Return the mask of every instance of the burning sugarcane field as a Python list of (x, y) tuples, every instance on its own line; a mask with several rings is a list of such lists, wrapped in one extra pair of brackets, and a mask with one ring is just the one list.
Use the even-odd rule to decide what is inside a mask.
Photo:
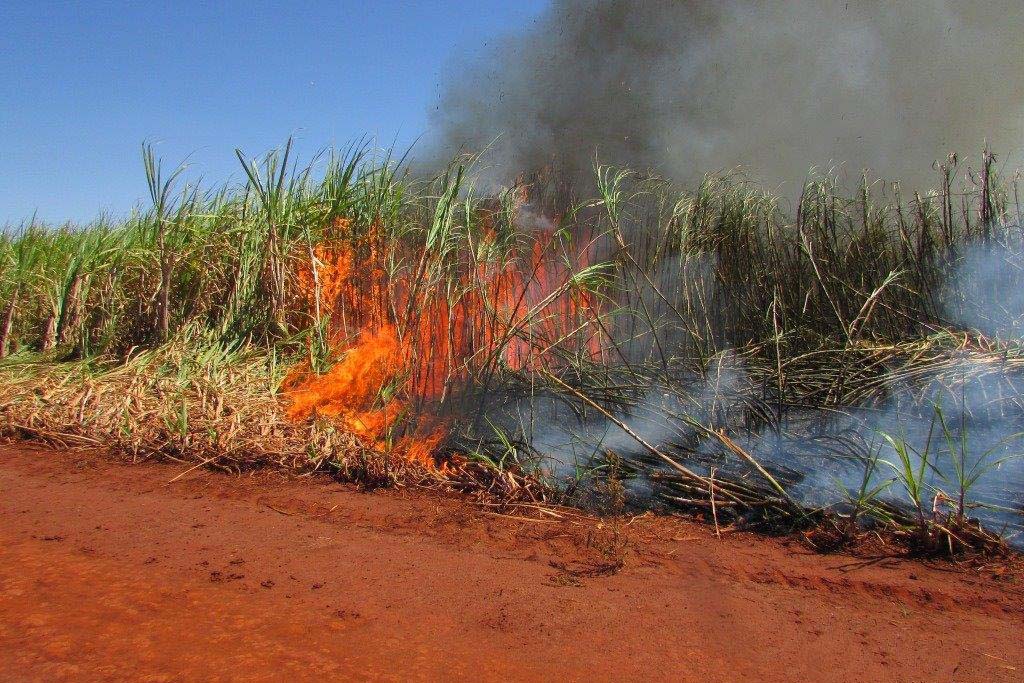
[[(0, 539), (0, 660), (15, 680), (956, 680), (1017, 680), (1024, 665), (1024, 245), (1021, 156), (1024, 151), (1024, 7), (1015, 1), (803, 2), (556, 0), (506, 10), (319, 3), (317, 8), (234, 7), (240, 26), (199, 6), (157, 11), (12, 9), (9, 43), (53, 24), (53, 55), (12, 52), (0, 61), (14, 88), (29, 88), (10, 117), (0, 252)], [(96, 30), (158, 45), (144, 61), (167, 82), (126, 84), (104, 72), (124, 57), (116, 48), (85, 49)], [(78, 90), (108, 87), (111, 102), (77, 104)], [(266, 73), (232, 74), (253, 62), (229, 43), (254, 49)], [(76, 109), (75, 122), (39, 109), (50, 102)]]

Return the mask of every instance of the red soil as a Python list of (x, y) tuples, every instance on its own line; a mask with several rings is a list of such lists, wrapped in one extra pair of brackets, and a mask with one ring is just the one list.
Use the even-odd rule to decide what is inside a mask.
[[(1024, 578), (1017, 572), (970, 571), (895, 560), (867, 562), (849, 557), (811, 555), (792, 543), (732, 533), (718, 541), (707, 528), (673, 520), (641, 518), (618, 530), (591, 520), (529, 521), (491, 515), (465, 502), (408, 491), (365, 493), (324, 480), (297, 481), (270, 472), (242, 478), (197, 471), (169, 484), (183, 466), (118, 464), (101, 455), (6, 446), (0, 450), (0, 666), (5, 680), (434, 680), (913, 681), (1019, 681), (1024, 674)], [(621, 572), (595, 576), (616, 557), (625, 557)]]

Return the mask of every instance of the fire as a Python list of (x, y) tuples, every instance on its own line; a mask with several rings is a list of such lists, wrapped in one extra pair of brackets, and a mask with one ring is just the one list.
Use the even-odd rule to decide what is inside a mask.
[(395, 418), (395, 401), (387, 401), (379, 408), (373, 408), (381, 388), (391, 379), (395, 361), (398, 357), (398, 344), (392, 328), (384, 327), (378, 330), (366, 330), (338, 363), (325, 374), (311, 378), (292, 392), (292, 402), (287, 414), (291, 419), (302, 419), (314, 413), (339, 420), (345, 427), (358, 436), (373, 439)]
[[(456, 275), (440, 281), (424, 275), (433, 266), (431, 253), (403, 250), (401, 245), (381, 239), (379, 226), (371, 226), (364, 236), (353, 237), (349, 220), (335, 221), (331, 238), (313, 247), (309, 264), (298, 272), (297, 283), (310, 308), (328, 319), (332, 346), (342, 349), (337, 362), (324, 374), (313, 377), (298, 369), (286, 382), (290, 403), (286, 414), (295, 421), (317, 415), (333, 419), (364, 442), (430, 468), (435, 466), (433, 453), (447, 433), (444, 425), (425, 417), (422, 408), (441, 402), (477, 371), (502, 364), (512, 370), (535, 369), (547, 361), (546, 351), (585, 330), (596, 311), (589, 294), (570, 287), (573, 268), (550, 253), (551, 234), (536, 234), (522, 256), (495, 261), (464, 254), (456, 265)], [(592, 334), (582, 342), (583, 351), (596, 356), (598, 336)], [(397, 272), (389, 267), (401, 255), (411, 266)], [(484, 233), (479, 248), (490, 247), (493, 235)], [(411, 414), (415, 414), (417, 427), (409, 428)], [(585, 265), (590, 254), (583, 253), (580, 265)]]

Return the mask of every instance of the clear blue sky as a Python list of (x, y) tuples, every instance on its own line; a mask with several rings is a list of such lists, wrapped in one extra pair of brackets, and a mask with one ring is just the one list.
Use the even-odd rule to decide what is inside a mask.
[(256, 155), (281, 144), (294, 133), (300, 153), (307, 155), (326, 144), (342, 145), (366, 133), (383, 145), (407, 145), (426, 131), (428, 109), (435, 106), (438, 89), (453, 58), (477, 53), (499, 34), (525, 26), (544, 10), (544, 0), (489, 0), (272, 3), (254, 0), (151, 2), (0, 0), (0, 224), (17, 224), (37, 210), (40, 219), (87, 221), (104, 210), (121, 216), (147, 194), (138, 150), (144, 140), (152, 141), (169, 164), (190, 156), (190, 173), (218, 182), (241, 176), (234, 148)]

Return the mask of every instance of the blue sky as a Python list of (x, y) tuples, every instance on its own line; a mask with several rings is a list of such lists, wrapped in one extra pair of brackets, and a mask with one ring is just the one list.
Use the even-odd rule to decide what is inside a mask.
[(307, 156), (326, 144), (342, 145), (367, 133), (383, 144), (407, 145), (427, 130), (427, 116), (453, 59), (476, 54), (498, 35), (525, 26), (544, 10), (544, 1), (299, 2), (222, 1), (218, 2), (62, 2), (5, 0), (0, 6), (0, 224), (17, 224), (37, 211), (40, 219), (88, 221), (103, 211), (123, 215), (147, 193), (139, 153), (142, 141), (152, 141), (169, 164), (189, 157), (190, 173), (217, 183), (241, 176), (234, 148), (255, 155), (282, 144), (289, 135), (295, 135), (299, 152)]

